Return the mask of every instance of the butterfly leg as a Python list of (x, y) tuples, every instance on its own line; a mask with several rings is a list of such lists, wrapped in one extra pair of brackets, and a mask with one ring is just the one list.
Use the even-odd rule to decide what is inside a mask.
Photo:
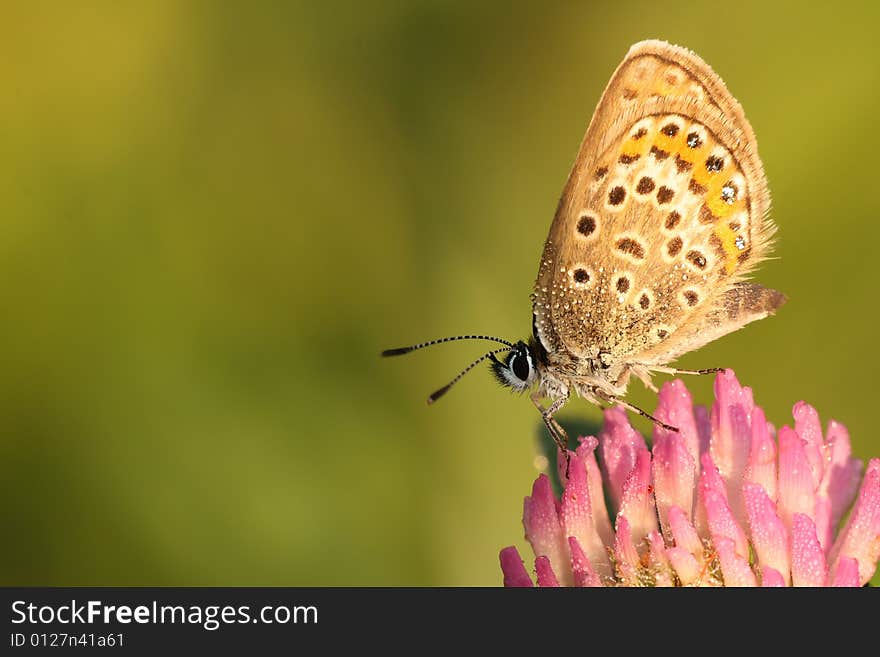
[[(651, 379), (651, 374), (649, 370), (643, 366), (639, 365), (630, 365), (625, 371), (627, 374), (632, 373), (645, 385), (645, 387), (655, 393), (659, 392), (658, 388), (653, 383)], [(621, 384), (621, 380), (618, 380), (617, 385)]]
[(684, 369), (680, 369), (671, 367), (657, 366), (649, 366), (647, 369), (653, 372), (663, 373), (673, 375), (673, 376), (682, 374), (691, 375), (704, 375), (716, 373), (723, 371), (724, 368), (709, 368), (696, 370)]
[(593, 388), (592, 391), (595, 396), (611, 404), (617, 404), (652, 421), (655, 424), (669, 431), (678, 432), (678, 428), (674, 427), (663, 422), (642, 409), (627, 402), (621, 398), (605, 391), (599, 388)]
[(532, 395), (531, 398), (534, 404), (540, 413), (551, 437), (562, 452), (566, 458), (566, 477), (568, 477), (570, 461), (570, 454), (568, 448), (568, 434), (553, 416), (568, 401), (569, 395), (567, 392), (564, 396), (559, 398), (552, 402), (550, 406), (545, 409), (541, 404), (540, 399), (537, 395)]

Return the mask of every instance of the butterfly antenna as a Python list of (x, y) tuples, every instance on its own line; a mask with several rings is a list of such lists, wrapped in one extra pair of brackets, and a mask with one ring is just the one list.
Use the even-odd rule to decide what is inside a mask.
[(462, 335), (437, 339), (410, 346), (399, 348), (384, 350), (381, 355), (385, 357), (402, 355), (417, 350), (430, 346), (451, 341), (464, 340), (480, 340), (493, 341), (505, 345), (510, 348), (514, 348), (514, 344), (505, 340), (496, 337), (480, 335)]
[(476, 366), (483, 361), (490, 358), (494, 358), (495, 354), (512, 350), (515, 347), (512, 345), (508, 348), (503, 348), (491, 351), (485, 354), (470, 364), (446, 385), (434, 392), (428, 397), (427, 402), (429, 405), (434, 403), (442, 396), (456, 383), (466, 374)]

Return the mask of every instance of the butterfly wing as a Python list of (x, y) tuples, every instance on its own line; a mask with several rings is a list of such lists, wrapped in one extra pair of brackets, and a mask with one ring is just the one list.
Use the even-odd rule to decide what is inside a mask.
[[(764, 307), (751, 311), (747, 304), (734, 321), (720, 319), (734, 304), (728, 299), (740, 281), (767, 255), (774, 227), (768, 217), (770, 198), (754, 135), (741, 107), (710, 67), (691, 51), (659, 41), (646, 41), (633, 46), (610, 80), (588, 128), (559, 203), (542, 256), (533, 299), (536, 335), (549, 352), (564, 352), (576, 358), (595, 358), (604, 351), (617, 363), (662, 364), (696, 341), (704, 321), (714, 321), (713, 339), (767, 313)], [(783, 297), (763, 298), (765, 304)]]

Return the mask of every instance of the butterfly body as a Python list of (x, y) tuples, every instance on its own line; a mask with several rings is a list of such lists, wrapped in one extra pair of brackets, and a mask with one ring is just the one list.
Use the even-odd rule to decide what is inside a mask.
[[(679, 356), (768, 315), (784, 303), (785, 295), (745, 279), (768, 254), (775, 227), (768, 217), (770, 198), (753, 131), (742, 109), (721, 80), (702, 59), (685, 49), (660, 41), (644, 41), (633, 46), (610, 79), (591, 120), (562, 193), (541, 257), (532, 298), (532, 340), (513, 344), (504, 362), (488, 353), (499, 381), (521, 391), (533, 390), (532, 397), (554, 438), (562, 445), (567, 437), (552, 415), (574, 394), (596, 404), (615, 403), (648, 415), (622, 400), (633, 375), (653, 390), (652, 373), (703, 373), (714, 370), (684, 371), (668, 366)], [(539, 401), (542, 397), (552, 401), (545, 409)]]
[(691, 52), (656, 40), (634, 45), (609, 82), (586, 133), (546, 240), (533, 295), (534, 334), (547, 356), (539, 365), (542, 393), (555, 400), (573, 390), (593, 403), (623, 396), (631, 375), (650, 385), (651, 371), (669, 371), (667, 365), (680, 355), (772, 312), (784, 302), (784, 295), (743, 280), (767, 254), (775, 228), (768, 218), (769, 195), (753, 132), (741, 108), (709, 66)]

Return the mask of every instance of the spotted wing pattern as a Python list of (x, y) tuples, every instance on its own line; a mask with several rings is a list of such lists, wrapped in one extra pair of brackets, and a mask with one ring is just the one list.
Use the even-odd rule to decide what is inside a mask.
[[(543, 253), (533, 298), (536, 332), (549, 352), (563, 351), (577, 358), (593, 358), (605, 351), (614, 361), (661, 364), (687, 344), (696, 344), (695, 334), (706, 318), (719, 317), (719, 309), (732, 306), (729, 299), (739, 282), (766, 256), (774, 227), (767, 217), (769, 196), (753, 133), (741, 109), (721, 81), (703, 61), (689, 51), (660, 42), (644, 42), (633, 47), (611, 79), (589, 127), (562, 196)], [(758, 317), (746, 319), (737, 326), (715, 331), (713, 339)]]

